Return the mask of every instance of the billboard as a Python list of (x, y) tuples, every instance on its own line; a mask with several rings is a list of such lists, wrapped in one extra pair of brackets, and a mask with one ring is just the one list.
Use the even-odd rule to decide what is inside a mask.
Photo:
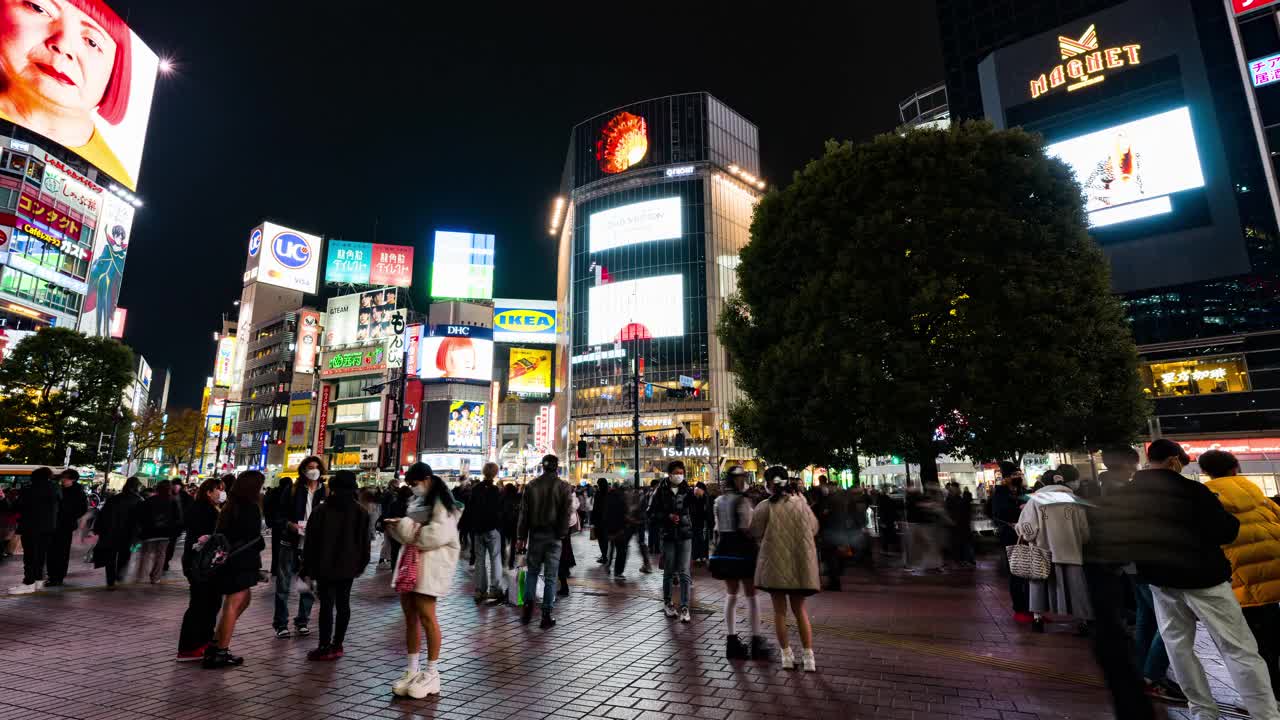
[(0, 117), (66, 147), (129, 189), (135, 190), (160, 60), (103, 0), (51, 0), (43, 3), (6, 1), (0, 5), (0, 108)]
[(589, 245), (591, 254), (634, 244), (681, 238), (682, 232), (681, 201), (678, 196), (634, 203), (594, 213), (589, 217)]
[(338, 240), (330, 240), (327, 246), (326, 263), (324, 279), (326, 284), (368, 284), (371, 260), (371, 247), (367, 243)]
[[(288, 406), (287, 423), (286, 454), (290, 456), (300, 455), (304, 457), (308, 454), (310, 445), (310, 437), (309, 427), (313, 403), (311, 393), (295, 393)], [(287, 465), (296, 466), (302, 458), (291, 461), (285, 461)]]
[(684, 332), (683, 277), (680, 273), (598, 285), (588, 289), (588, 345), (601, 345), (630, 340), (683, 336)]
[(524, 398), (545, 398), (551, 395), (551, 378), (552, 350), (514, 347), (510, 349), (507, 376), (507, 389), (509, 394)]
[(436, 230), (435, 235), (434, 255), (431, 277), (431, 295), (436, 298), (491, 299), (493, 294), (495, 235)]
[(116, 307), (113, 314), (110, 331), (110, 337), (116, 339), (122, 339), (124, 334), (127, 318), (127, 308)]
[(298, 326), (296, 336), (296, 346), (294, 364), (294, 373), (314, 373), (319, 342), (319, 335), (320, 315), (317, 311), (305, 310), (298, 313)]
[(493, 350), (492, 331), (487, 328), (458, 325), (431, 325), (420, 343), (418, 376), (425, 382), (449, 382), (487, 384), (493, 380)]
[(90, 335), (109, 336), (111, 322), (118, 297), (136, 208), (118, 196), (108, 193), (102, 196), (103, 208), (96, 227), (93, 256), (88, 274), (88, 286), (78, 327), (80, 331)]
[(487, 421), (486, 402), (452, 401), (449, 409), (447, 445), (450, 449), (469, 450), (481, 450), (484, 446), (483, 442)]
[(334, 353), (326, 361), (320, 371), (320, 376), (324, 378), (345, 375), (374, 372), (386, 369), (387, 365), (386, 349), (382, 344), (370, 348)]
[(389, 337), (393, 334), (393, 317), (397, 309), (398, 291), (394, 289), (381, 289), (366, 292), (341, 296), (328, 300), (326, 311), (327, 317), (324, 338), (326, 347), (330, 347), (369, 342)]
[(231, 387), (233, 379), (233, 366), (236, 347), (236, 336), (225, 335), (221, 337), (218, 341), (215, 359), (214, 376), (214, 385), (218, 387)]
[(411, 287), (414, 250), (411, 246), (403, 246), (380, 244), (374, 243), (372, 247), (372, 260), (368, 282), (373, 285), (402, 287), (406, 288)]
[(1238, 15), (1253, 11), (1265, 7), (1270, 6), (1280, 0), (1232, 0), (1233, 9), (1235, 14)]
[(557, 314), (555, 301), (507, 299), (494, 299), (494, 333), (493, 338), (495, 342), (554, 345), (556, 341)]
[(1203, 187), (1205, 182), (1188, 108), (1184, 106), (1046, 145), (1046, 154), (1061, 159), (1071, 167), (1084, 192), (1090, 225), (1100, 227), (1176, 211), (1174, 193)]
[(294, 230), (270, 222), (266, 222), (251, 232), (248, 253), (248, 264), (245, 276), (245, 284), (254, 281), (311, 294), (316, 293), (319, 265), (319, 257), (322, 241), (320, 237)]
[(8, 359), (13, 353), (19, 343), (28, 336), (34, 335), (36, 331), (23, 331), (4, 328), (0, 328), (0, 360)]

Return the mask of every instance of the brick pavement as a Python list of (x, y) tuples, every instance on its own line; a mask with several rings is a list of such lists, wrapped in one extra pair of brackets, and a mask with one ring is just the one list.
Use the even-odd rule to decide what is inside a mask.
[[(660, 574), (640, 576), (633, 557), (628, 581), (611, 581), (594, 561), (594, 546), (584, 534), (576, 537), (575, 593), (559, 606), (559, 625), (549, 632), (519, 625), (515, 608), (473, 605), (467, 563), (460, 564), (455, 594), (441, 600), (443, 695), (422, 701), (393, 698), (387, 686), (403, 672), (403, 624), (387, 570), (367, 574), (356, 582), (345, 658), (335, 663), (310, 663), (304, 658), (316, 639), (277, 640), (271, 632), (272, 587), (260, 584), (238, 628), (233, 649), (247, 658), (243, 668), (211, 671), (173, 662), (178, 625), (186, 603), (185, 582), (173, 572), (159, 585), (129, 585), (108, 593), (99, 574), (76, 558), (66, 589), (30, 596), (0, 596), (0, 720), (44, 718), (171, 718), (175, 720), (367, 718), (684, 720), (848, 718), (989, 718), (1001, 720), (1112, 718), (1086, 643), (1062, 627), (1040, 636), (1010, 622), (1003, 584), (987, 562), (978, 570), (917, 578), (894, 568), (850, 571), (843, 593), (822, 593), (811, 600), (819, 674), (784, 673), (776, 663), (726, 661), (723, 657), (722, 588), (702, 571), (695, 571), (696, 611), (691, 625), (669, 622), (660, 611)], [(16, 583), (17, 562), (0, 565), (2, 587)], [(1236, 698), (1220, 681), (1214, 689), (1225, 702)], [(1214, 675), (1223, 677), (1219, 661), (1206, 650)], [(760, 609), (771, 620), (767, 598)]]

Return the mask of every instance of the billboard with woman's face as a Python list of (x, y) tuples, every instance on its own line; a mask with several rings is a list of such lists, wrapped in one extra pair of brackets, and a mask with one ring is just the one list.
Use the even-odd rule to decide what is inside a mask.
[(0, 117), (46, 137), (76, 153), (128, 189), (135, 191), (159, 62), (157, 57), (103, 0), (0, 0)]

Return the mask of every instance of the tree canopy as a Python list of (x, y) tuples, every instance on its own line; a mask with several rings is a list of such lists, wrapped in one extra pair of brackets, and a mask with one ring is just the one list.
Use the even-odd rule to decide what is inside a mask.
[(1041, 137), (1020, 130), (996, 131), (987, 123), (969, 122), (944, 131), (922, 130), (880, 136), (865, 144), (833, 142), (784, 189), (772, 192), (759, 203), (739, 270), (739, 293), (720, 320), (719, 334), (734, 358), (734, 370), (747, 399), (730, 411), (737, 431), (768, 459), (792, 465), (847, 463), (855, 448), (865, 454), (901, 454), (920, 462), (927, 480), (940, 452), (993, 460), (1029, 452), (1133, 441), (1147, 412), (1136, 370), (1136, 351), (1118, 299), (1111, 294), (1107, 261), (1089, 235), (1080, 187), (1066, 164), (1045, 156)]
[(67, 328), (47, 328), (24, 338), (0, 365), (0, 446), (8, 461), (35, 464), (62, 464), (67, 447), (72, 449), (72, 463), (93, 464), (100, 432), (109, 434), (118, 417), (128, 420), (127, 414), (121, 411), (123, 393), (133, 379), (134, 356), (130, 349), (113, 339), (87, 336)]

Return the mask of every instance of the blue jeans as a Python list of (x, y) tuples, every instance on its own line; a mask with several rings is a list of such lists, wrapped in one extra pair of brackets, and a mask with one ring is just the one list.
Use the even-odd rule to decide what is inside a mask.
[(664, 539), (663, 544), (663, 593), (664, 601), (667, 605), (671, 604), (673, 577), (678, 577), (680, 588), (680, 607), (688, 607), (690, 600), (691, 584), (692, 580), (690, 567), (692, 543), (692, 539)]
[(543, 612), (550, 612), (554, 609), (558, 586), (558, 573), (562, 549), (560, 538), (550, 532), (532, 532), (529, 537), (526, 560), (527, 564), (525, 595), (529, 602), (536, 596), (539, 573), (544, 577), (544, 584), (542, 596)]
[[(288, 605), (294, 579), (298, 570), (299, 552), (298, 548), (287, 545), (281, 545), (272, 568), (274, 583), (274, 609), (273, 626), (275, 630), (287, 629), (289, 610)], [(308, 625), (315, 596), (305, 585), (300, 587), (298, 613), (294, 621), (295, 627)]]
[(1169, 657), (1157, 625), (1151, 588), (1148, 584), (1134, 582), (1137, 613), (1135, 631), (1135, 644), (1137, 655), (1137, 665), (1147, 679), (1157, 681), (1165, 679), (1170, 663)]
[(475, 533), (473, 539), (478, 552), (475, 573), (475, 585), (477, 593), (482, 593), (501, 590), (501, 538), (497, 529)]

